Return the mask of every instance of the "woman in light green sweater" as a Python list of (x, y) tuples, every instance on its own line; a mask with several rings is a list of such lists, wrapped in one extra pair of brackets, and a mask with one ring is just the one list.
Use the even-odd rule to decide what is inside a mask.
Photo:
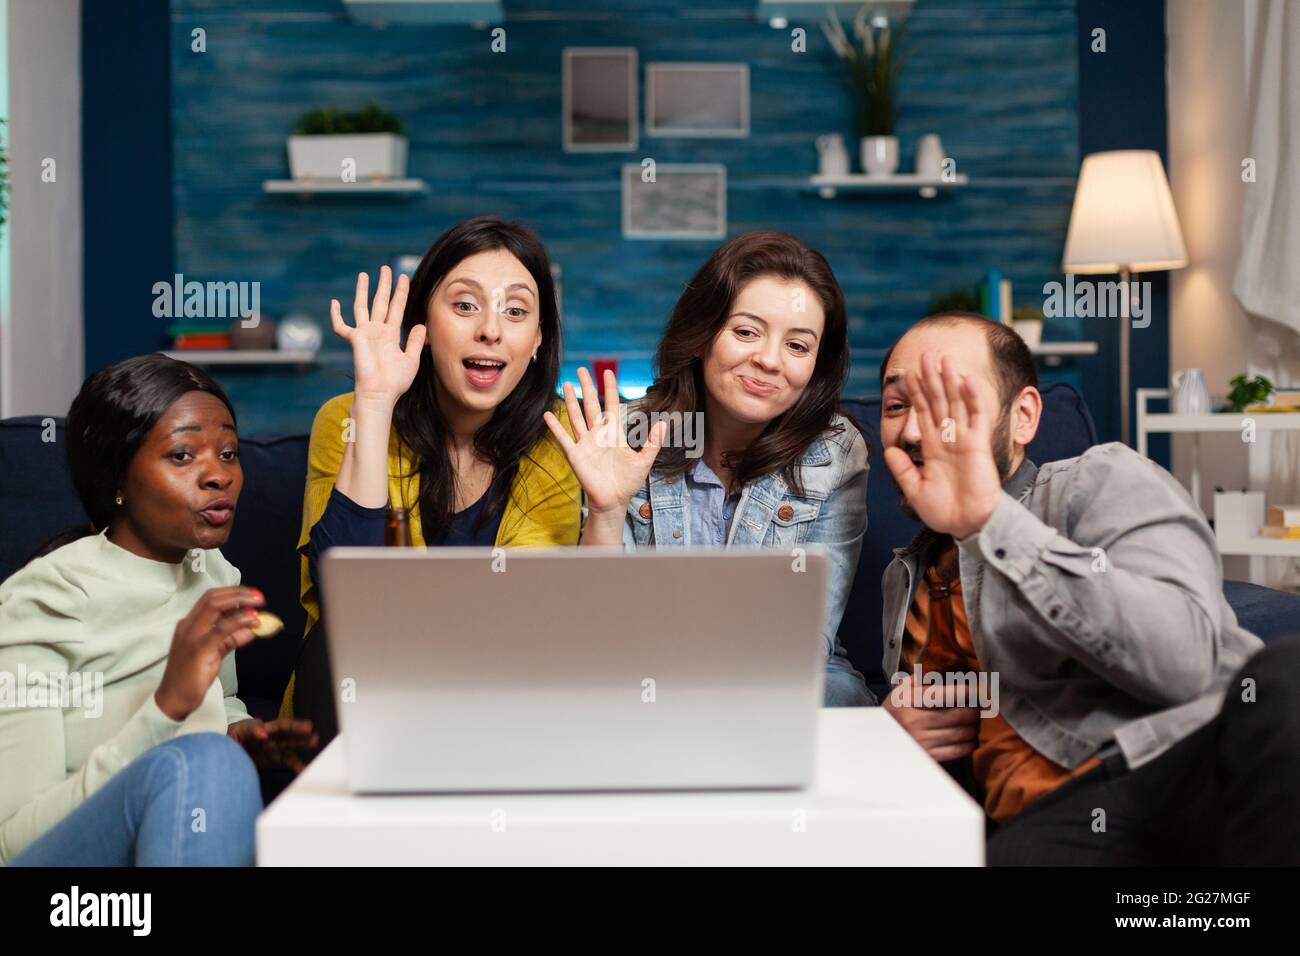
[(253, 827), (261, 802), (255, 765), (301, 767), (300, 751), (314, 745), (309, 722), (252, 720), (236, 695), (234, 649), (253, 640), (262, 594), (240, 584), (240, 573), (219, 552), (229, 535), (242, 483), (234, 410), (221, 388), (204, 372), (156, 353), (126, 360), (88, 377), (68, 414), (66, 434), (69, 471), (92, 526), (57, 539), (0, 587), (0, 862), (22, 865), (244, 865), (253, 863)]

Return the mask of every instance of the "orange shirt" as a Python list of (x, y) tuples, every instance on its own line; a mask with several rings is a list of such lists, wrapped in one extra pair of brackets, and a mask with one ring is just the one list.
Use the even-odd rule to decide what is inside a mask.
[[(900, 666), (912, 675), (919, 660), (923, 673), (930, 671), (978, 673), (980, 666), (973, 647), (961, 592), (960, 576), (956, 572), (956, 545), (950, 545), (948, 551), (928, 566), (907, 617)], [(1101, 762), (1095, 755), (1072, 770), (1061, 767), (1035, 750), (1020, 737), (1000, 713), (980, 718), (977, 744), (972, 756), (974, 774), (985, 795), (985, 813), (1001, 823), (1067, 780), (1093, 768)], [(944, 584), (938, 567), (951, 563), (949, 597), (944, 597)]]

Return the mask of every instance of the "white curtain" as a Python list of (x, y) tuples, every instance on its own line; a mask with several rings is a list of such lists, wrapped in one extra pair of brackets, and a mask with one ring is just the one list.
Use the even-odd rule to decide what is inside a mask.
[[(1249, 140), (1247, 159), (1253, 161), (1255, 181), (1243, 183), (1241, 245), (1233, 281), (1233, 294), (1246, 312), (1266, 322), (1256, 322), (1256, 335), (1251, 349), (1248, 373), (1264, 375), (1278, 387), (1300, 386), (1300, 62), (1300, 0), (1248, 0), (1244, 3)], [(1300, 502), (1300, 433), (1276, 432), (1250, 455), (1251, 486), (1264, 489), (1270, 504)], [(1292, 588), (1300, 586), (1300, 559), (1274, 558), (1262, 560), (1263, 584)]]
[(1255, 181), (1244, 184), (1241, 249), (1233, 283), (1233, 293), (1246, 311), (1300, 331), (1300, 3), (1295, 0), (1248, 0), (1246, 12), (1247, 69), (1250, 94), (1250, 151), (1247, 158), (1254, 161)]

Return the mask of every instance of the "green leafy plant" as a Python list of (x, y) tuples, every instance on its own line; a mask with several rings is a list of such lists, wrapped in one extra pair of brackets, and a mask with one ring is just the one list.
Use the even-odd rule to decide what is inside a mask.
[(860, 136), (892, 136), (895, 132), (895, 83), (910, 53), (904, 42), (904, 30), (901, 25), (891, 26), (886, 19), (882, 25), (869, 16), (870, 8), (865, 4), (854, 17), (852, 28), (854, 40), (850, 40), (838, 18), (831, 11), (821, 26), (834, 52), (847, 66), (847, 80), (856, 98), (856, 122)]
[(977, 291), (963, 288), (950, 290), (946, 292), (937, 294), (931, 299), (927, 312), (929, 316), (940, 312), (961, 311), (981, 313), (981, 301)]
[(376, 104), (371, 103), (357, 110), (343, 110), (331, 107), (314, 109), (303, 114), (298, 123), (295, 132), (300, 135), (315, 135), (385, 133), (401, 135), (404, 131), (402, 121), (396, 116), (383, 110)]
[(1244, 412), (1248, 406), (1263, 404), (1273, 392), (1273, 385), (1268, 379), (1262, 376), (1257, 376), (1252, 379), (1247, 379), (1245, 374), (1241, 374), (1230, 380), (1231, 389), (1227, 395), (1228, 404), (1227, 412)]

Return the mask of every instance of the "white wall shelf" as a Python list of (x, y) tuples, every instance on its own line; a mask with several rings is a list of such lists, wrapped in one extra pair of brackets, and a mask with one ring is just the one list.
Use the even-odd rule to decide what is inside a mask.
[(915, 174), (896, 174), (888, 176), (870, 176), (863, 174), (851, 174), (846, 176), (829, 176), (815, 175), (810, 178), (808, 188), (815, 190), (824, 198), (834, 198), (841, 192), (899, 192), (916, 191), (924, 198), (933, 198), (940, 192), (967, 185), (970, 177), (957, 174), (952, 180)]
[[(1148, 456), (1148, 437), (1154, 433), (1183, 433), (1192, 435), (1190, 462), (1189, 493), (1196, 504), (1201, 507), (1200, 435), (1210, 433), (1244, 433), (1248, 419), (1255, 431), (1300, 431), (1300, 413), (1266, 412), (1215, 413), (1199, 415), (1148, 412), (1148, 404), (1151, 400), (1169, 399), (1169, 389), (1141, 389), (1136, 390), (1137, 410), (1137, 451), (1144, 456)], [(1273, 538), (1257, 535), (1244, 536), (1222, 535), (1218, 539), (1220, 554), (1227, 555), (1291, 557), (1300, 558), (1300, 540)]]
[(1300, 539), (1289, 539), (1254, 536), (1245, 538), (1219, 538), (1217, 542), (1220, 553), (1224, 555), (1288, 557), (1300, 558)]
[(238, 349), (183, 349), (162, 351), (165, 356), (196, 365), (310, 365), (316, 362), (317, 352), (304, 350), (278, 350)]
[(1071, 357), (1088, 356), (1096, 354), (1098, 350), (1098, 343), (1091, 341), (1073, 341), (1071, 342), (1041, 342), (1037, 345), (1030, 347), (1031, 353), (1036, 356), (1052, 356)]
[(352, 183), (328, 180), (267, 180), (262, 183), (263, 192), (270, 194), (293, 194), (306, 196), (318, 194), (403, 195), (412, 195), (426, 193), (429, 187), (423, 179), (404, 179), (361, 181)]

